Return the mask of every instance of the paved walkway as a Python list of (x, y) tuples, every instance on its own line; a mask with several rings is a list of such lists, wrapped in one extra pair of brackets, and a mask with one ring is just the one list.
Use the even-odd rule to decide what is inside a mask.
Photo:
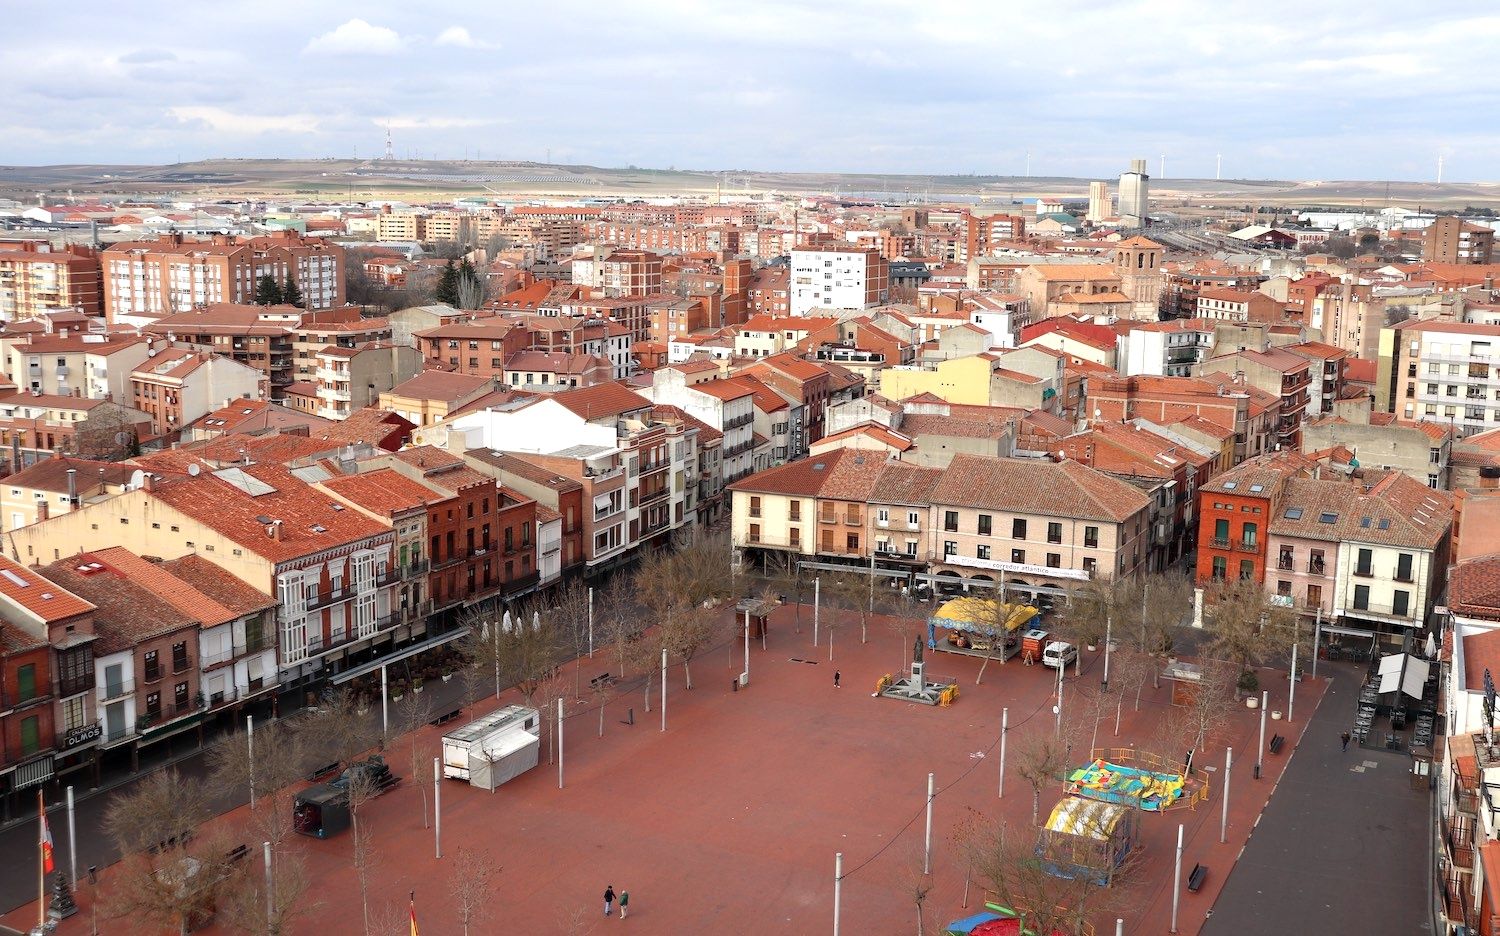
[(1201, 932), (1206, 936), (1250, 936), (1292, 933), (1413, 934), (1431, 933), (1429, 793), (1412, 789), (1408, 754), (1358, 749), (1356, 745), (1341, 753), (1339, 736), (1352, 722), (1363, 665), (1319, 662), (1319, 675), (1333, 677), (1323, 704), (1319, 707)]

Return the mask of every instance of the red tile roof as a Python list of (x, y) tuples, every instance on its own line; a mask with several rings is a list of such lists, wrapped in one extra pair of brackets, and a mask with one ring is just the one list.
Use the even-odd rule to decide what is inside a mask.
[(128, 579), (170, 604), (180, 612), (206, 627), (211, 627), (236, 619), (240, 615), (186, 582), (160, 564), (149, 562), (127, 549), (115, 547), (81, 554), (70, 562), (76, 571), (82, 566), (98, 563), (120, 576)]
[(164, 569), (238, 615), (246, 615), (276, 607), (278, 603), (277, 599), (268, 594), (261, 592), (229, 572), (196, 554), (189, 554), (179, 558), (165, 561), (161, 564)]
[(386, 468), (364, 473), (329, 479), (319, 485), (343, 500), (377, 514), (388, 517), (405, 510), (450, 498), (452, 494), (442, 493), (411, 479), (392, 469)]
[(1040, 459), (1011, 459), (959, 453), (955, 456), (932, 494), (932, 503), (1113, 522), (1126, 520), (1149, 507), (1150, 499), (1135, 487), (1073, 461), (1054, 462)]
[(14, 602), (46, 622), (57, 621), (93, 611), (96, 605), (62, 588), (33, 568), (24, 566), (0, 554), (0, 595)]
[(613, 418), (627, 412), (649, 408), (653, 405), (648, 398), (636, 393), (617, 380), (588, 387), (571, 389), (551, 395), (551, 398), (585, 420)]

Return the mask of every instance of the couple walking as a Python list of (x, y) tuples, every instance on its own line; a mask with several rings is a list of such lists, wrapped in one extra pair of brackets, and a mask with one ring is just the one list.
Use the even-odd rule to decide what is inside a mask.
[[(611, 916), (612, 908), (617, 896), (612, 885), (608, 885), (604, 894), (604, 916)], [(618, 900), (620, 911), (620, 919), (627, 918), (629, 896), (628, 892), (621, 891), (618, 896)]]

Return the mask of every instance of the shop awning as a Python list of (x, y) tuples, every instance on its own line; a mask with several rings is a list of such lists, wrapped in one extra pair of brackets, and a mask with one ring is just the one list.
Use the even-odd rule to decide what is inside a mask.
[(1036, 608), (1022, 604), (1001, 603), (996, 600), (969, 596), (948, 600), (931, 616), (930, 623), (937, 627), (991, 635), (998, 633), (1003, 622), (1004, 630), (1011, 632), (1017, 631), (1036, 618), (1039, 613)]

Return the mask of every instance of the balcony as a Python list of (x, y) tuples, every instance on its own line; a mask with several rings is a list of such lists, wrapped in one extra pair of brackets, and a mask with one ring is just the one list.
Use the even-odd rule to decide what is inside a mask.
[(1288, 555), (1283, 555), (1278, 559), (1276, 568), (1281, 571), (1294, 571), (1294, 566), (1293, 556)]
[(143, 676), (144, 682), (149, 683), (159, 682), (164, 677), (164, 670), (158, 665), (146, 665), (143, 670)]
[(1308, 561), (1307, 572), (1311, 574), (1320, 575), (1324, 575), (1325, 565), (1324, 559), (1319, 558), (1313, 558)]
[(818, 517), (818, 522), (825, 524), (837, 524), (839, 520), (838, 516), (834, 514), (822, 513)]
[(175, 675), (180, 674), (186, 671), (190, 668), (190, 661), (188, 657), (184, 656), (180, 657), (175, 657), (173, 661), (172, 672)]
[(513, 595), (533, 588), (541, 581), (537, 570), (524, 575), (518, 576), (500, 585), (500, 590), (503, 595)]
[(1210, 540), (1210, 544), (1213, 548), (1227, 550), (1231, 548), (1231, 541), (1226, 537), (1215, 537)]
[(308, 600), (306, 604), (307, 611), (315, 611), (348, 600), (354, 596), (354, 590), (347, 585), (318, 595)]
[(1253, 541), (1242, 540), (1234, 542), (1234, 549), (1240, 552), (1255, 553), (1259, 551), (1259, 546), (1258, 541)]
[(95, 687), (95, 675), (92, 669), (72, 678), (60, 678), (58, 682), (57, 693), (59, 697), (64, 698), (91, 690)]
[(654, 472), (668, 468), (671, 463), (669, 460), (659, 460), (652, 462), (647, 462), (642, 464), (639, 469), (639, 474), (643, 475), (649, 473)]
[(331, 383), (340, 383), (347, 384), (350, 380), (350, 373), (347, 371), (342, 371), (324, 367), (316, 367), (313, 374), (314, 378), (320, 382)]
[(429, 569), (429, 564), (427, 560), (417, 560), (409, 563), (404, 569), (404, 575), (407, 577), (413, 577), (424, 573)]
[(642, 507), (659, 502), (670, 496), (671, 492), (670, 488), (664, 487), (648, 494), (642, 494), (638, 502), (638, 506)]
[(383, 587), (396, 583), (402, 576), (401, 569), (397, 566), (388, 566), (385, 571), (381, 573), (375, 578), (374, 583), (375, 587)]
[(726, 432), (735, 429), (751, 425), (753, 421), (753, 413), (744, 415), (725, 420), (721, 431)]
[(101, 687), (101, 700), (106, 702), (124, 697), (135, 693), (135, 684), (133, 680), (125, 680), (118, 682), (104, 682)]
[(850, 514), (845, 516), (845, 525), (853, 527), (858, 527), (863, 525), (862, 518), (858, 515), (854, 514)]

